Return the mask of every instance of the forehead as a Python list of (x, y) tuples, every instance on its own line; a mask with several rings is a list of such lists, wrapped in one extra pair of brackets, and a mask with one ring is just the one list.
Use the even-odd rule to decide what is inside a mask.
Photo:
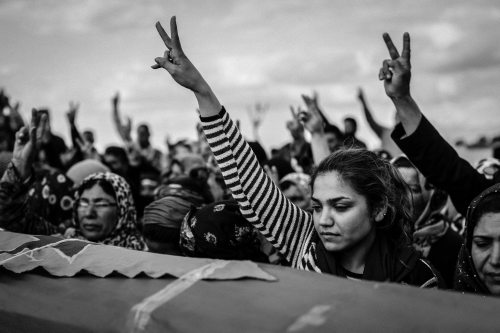
[(104, 199), (113, 200), (114, 198), (105, 192), (102, 188), (102, 187), (97, 184), (96, 184), (89, 188), (83, 191), (80, 197), (81, 198), (90, 199), (88, 200), (97, 199)]
[(500, 238), (500, 213), (487, 213), (482, 215), (477, 224), (474, 230), (474, 235), (480, 235), (485, 236), (496, 237)]
[(339, 173), (335, 171), (331, 171), (317, 176), (314, 183), (314, 190), (313, 197), (321, 201), (339, 197), (345, 197), (354, 199), (357, 198), (362, 197), (359, 193), (355, 191), (349, 183), (345, 181), (340, 177)]

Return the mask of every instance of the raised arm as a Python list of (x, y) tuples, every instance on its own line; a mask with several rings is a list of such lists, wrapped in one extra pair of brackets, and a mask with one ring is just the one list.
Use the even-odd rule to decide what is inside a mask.
[(362, 106), (365, 117), (370, 127), (375, 133), (379, 138), (381, 138), (385, 129), (385, 127), (381, 125), (374, 119), (366, 101), (362, 88), (359, 88), (358, 93), (358, 98)]
[(444, 139), (422, 114), (418, 106), (411, 96), (410, 91), (411, 68), (410, 59), (410, 35), (406, 32), (403, 37), (403, 49), (400, 55), (388, 34), (382, 35), (387, 46), (391, 59), (384, 60), (378, 79), (383, 80), (386, 93), (395, 105), (401, 124), (396, 126), (392, 134), (392, 138), (400, 148), (430, 182), (448, 192), (455, 206), (460, 213), (465, 214), (468, 206), (472, 199), (491, 184), (485, 177), (480, 174), (466, 161), (458, 156), (456, 151)]
[(302, 98), (308, 110), (296, 113), (292, 107), (292, 114), (300, 120), (305, 129), (311, 133), (311, 147), (313, 155), (314, 163), (316, 166), (325, 158), (330, 155), (330, 151), (324, 130), (326, 117), (322, 113), (319, 108), (316, 94), (312, 97), (302, 94)]
[(0, 227), (10, 231), (34, 234), (43, 234), (47, 235), (57, 233), (58, 231), (56, 226), (45, 220), (29, 209), (27, 203), (28, 191), (33, 181), (31, 170), (36, 152), (37, 138), (37, 127), (45, 128), (44, 124), (47, 120), (45, 114), (42, 119), (37, 111), (33, 108), (31, 123), (29, 129), (23, 126), (16, 134), (15, 143), (12, 160), (0, 181)]
[(313, 228), (311, 216), (288, 201), (260, 167), (256, 158), (251, 149), (243, 138), (236, 125), (222, 107), (209, 85), (190, 61), (182, 50), (178, 34), (175, 17), (172, 18), (170, 23), (172, 35), (171, 39), (159, 23), (155, 25), (168, 50), (160, 57), (155, 59), (156, 64), (151, 67), (155, 69), (162, 68), (167, 70), (175, 81), (182, 86), (193, 91), (198, 101), (201, 118), (205, 134), (226, 182), (239, 206), (243, 215), (251, 223), (293, 264), (297, 264), (306, 238), (311, 236)]

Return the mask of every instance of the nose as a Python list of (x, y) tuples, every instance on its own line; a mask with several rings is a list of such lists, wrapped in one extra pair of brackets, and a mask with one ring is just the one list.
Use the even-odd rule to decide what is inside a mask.
[(493, 245), (492, 251), (490, 256), (489, 260), (492, 266), (500, 266), (500, 240), (496, 240)]
[(97, 217), (97, 212), (94, 206), (95, 205), (90, 204), (85, 210), (83, 216), (87, 218)]
[(319, 225), (325, 227), (330, 227), (334, 225), (334, 221), (332, 216), (331, 211), (328, 207), (323, 208), (323, 209), (319, 218)]

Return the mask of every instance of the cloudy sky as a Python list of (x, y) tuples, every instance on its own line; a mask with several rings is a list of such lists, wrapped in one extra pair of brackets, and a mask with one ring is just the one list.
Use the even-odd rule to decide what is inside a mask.
[(284, 143), (288, 138), (284, 123), (290, 116), (289, 105), (300, 104), (300, 94), (318, 91), (321, 104), (331, 120), (338, 121), (350, 114), (359, 120), (359, 136), (375, 148), (379, 144), (363, 118), (356, 96), (357, 87), (363, 86), (376, 118), (383, 124), (392, 125), (394, 109), (377, 78), (380, 63), (389, 56), (380, 35), (387, 30), (400, 47), (403, 31), (411, 32), (413, 66), (412, 93), (423, 111), (449, 140), (462, 137), (472, 140), (483, 134), (500, 134), (500, 2), (496, 0), (474, 1), (453, 0), (383, 1), (342, 0), (282, 1), (217, 0), (213, 1), (102, 0), (0, 0), (0, 84), (14, 100), (21, 100), (23, 114), (27, 115), (31, 107), (46, 106), (52, 110), (54, 131), (66, 137), (68, 132), (64, 117), (69, 101), (79, 101), (81, 106), (78, 122), (81, 129), (94, 128), (100, 146), (119, 141), (111, 122), (110, 99), (117, 90), (123, 96), (122, 111), (137, 123), (146, 122), (152, 125), (154, 144), (162, 147), (167, 132), (173, 140), (195, 136), (196, 101), (191, 93), (176, 85), (165, 71), (149, 69), (154, 58), (163, 54), (164, 46), (153, 25), (159, 20), (167, 27), (171, 15), (176, 15), (182, 42), (186, 53), (202, 73), (233, 117), (241, 120), (243, 132), (251, 137), (247, 107), (258, 101), (268, 103), (270, 107), (261, 129), (262, 142), (268, 148)]

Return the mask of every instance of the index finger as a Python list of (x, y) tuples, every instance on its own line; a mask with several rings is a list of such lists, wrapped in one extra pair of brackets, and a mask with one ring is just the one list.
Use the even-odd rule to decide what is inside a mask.
[(408, 60), (410, 60), (411, 53), (410, 42), (410, 36), (408, 32), (405, 32), (403, 36), (403, 42), (402, 57)]
[(383, 36), (383, 38), (385, 42), (389, 52), (391, 59), (394, 60), (400, 57), (399, 53), (393, 43), (388, 33), (384, 33)]
[(160, 22), (158, 21), (155, 25), (158, 32), (164, 43), (169, 50), (173, 49), (172, 48), (172, 41), (171, 39), (163, 28)]

